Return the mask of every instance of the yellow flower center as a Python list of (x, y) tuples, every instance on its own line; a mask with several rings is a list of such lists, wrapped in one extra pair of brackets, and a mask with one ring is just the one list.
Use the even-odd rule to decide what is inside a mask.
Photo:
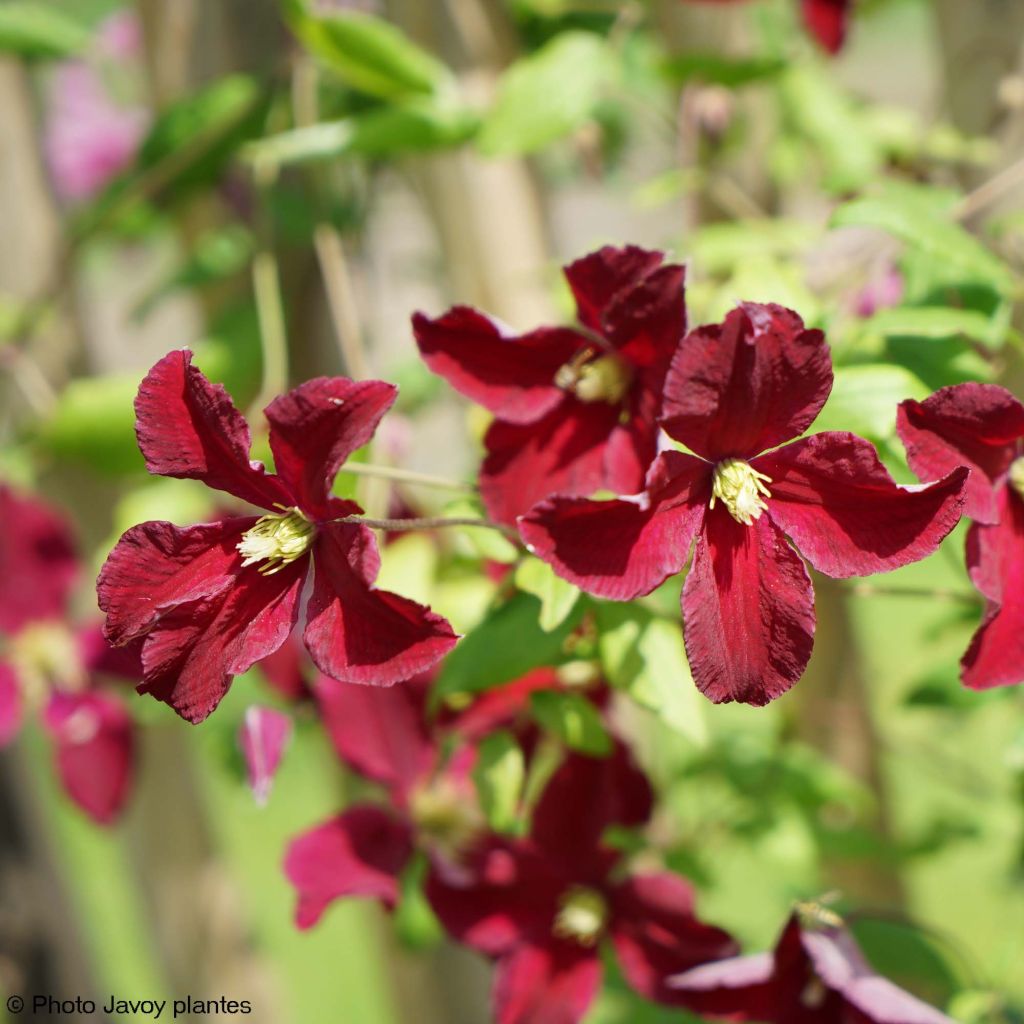
[(606, 354), (592, 360), (593, 350), (588, 349), (578, 357), (560, 368), (555, 377), (556, 386), (575, 394), (578, 399), (586, 403), (601, 402), (616, 404), (622, 401), (630, 387), (632, 375), (627, 364), (616, 355)]
[(1011, 463), (1008, 476), (1010, 487), (1024, 500), (1024, 456), (1017, 458)]
[(38, 622), (29, 625), (17, 633), (10, 642), (9, 658), (14, 668), (27, 704), (39, 706), (53, 688), (75, 691), (83, 689), (87, 682), (75, 636), (66, 626), (58, 622)]
[(450, 782), (443, 778), (417, 788), (410, 796), (410, 814), (420, 834), (426, 839), (453, 855), (469, 843), (483, 824), (474, 804), (466, 799), (466, 795)]
[(258, 571), (264, 575), (271, 575), (302, 556), (309, 549), (316, 532), (316, 526), (296, 507), (263, 516), (245, 533), (236, 548), (243, 557), (242, 567), (264, 562)]
[(710, 508), (714, 508), (717, 500), (722, 500), (733, 519), (749, 527), (768, 508), (764, 499), (771, 496), (766, 484), (771, 482), (771, 478), (753, 469), (747, 462), (737, 459), (726, 459), (714, 466)]
[(573, 940), (586, 947), (593, 947), (602, 935), (608, 920), (608, 904), (601, 893), (589, 887), (573, 886), (560, 899), (560, 907), (553, 926), (553, 933), (560, 938)]

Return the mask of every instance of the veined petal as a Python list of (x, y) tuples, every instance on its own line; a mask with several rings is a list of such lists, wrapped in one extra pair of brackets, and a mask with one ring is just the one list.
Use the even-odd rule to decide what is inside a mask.
[(111, 824), (120, 814), (130, 793), (134, 776), (135, 754), (135, 733), (131, 717), (119, 699), (93, 692), (80, 694), (55, 693), (47, 704), (44, 719), (46, 727), (54, 741), (54, 755), (58, 774), (65, 792), (92, 820), (101, 825)]
[(240, 559), (236, 547), (244, 532), (256, 522), (255, 517), (240, 517), (183, 529), (166, 522), (150, 521), (132, 528), (123, 535), (104, 563), (97, 581), (98, 604), (107, 615), (105, 634), (112, 643), (119, 646), (140, 638), (156, 624), (165, 610), (179, 605), (213, 598), (233, 584)]
[(967, 469), (956, 469), (934, 484), (909, 488), (897, 486), (869, 442), (848, 433), (828, 432), (802, 439), (755, 460), (754, 467), (771, 479), (767, 514), (793, 541), (799, 550), (816, 569), (837, 579), (892, 570), (930, 555), (960, 519)]
[(314, 547), (314, 582), (304, 640), (317, 667), (325, 674), (342, 681), (386, 686), (407, 679), (433, 666), (453, 647), (457, 639), (446, 620), (416, 602), (372, 586), (374, 573), (366, 573), (366, 566), (376, 567), (375, 540), (367, 528), (346, 524), (322, 526)]
[(355, 382), (343, 377), (330, 378), (322, 377), (307, 382), (274, 400), (265, 411), (270, 427), (270, 442), (277, 472), (287, 485), (302, 508), (320, 518), (327, 516), (327, 502), (334, 479), (340, 467), (351, 454), (371, 439), (381, 419), (397, 397), (396, 386), (379, 381)]
[(821, 331), (806, 329), (798, 314), (781, 306), (747, 303), (730, 312), (722, 324), (696, 328), (687, 337), (674, 356), (665, 384), (662, 424), (668, 433), (698, 455), (715, 462), (732, 457), (746, 459), (798, 436), (814, 421), (830, 393), (833, 377), (830, 354)]
[(1013, 461), (1021, 452), (1021, 443), (1024, 438), (1024, 406), (1007, 390), (999, 386), (969, 382), (940, 389), (922, 402), (906, 399), (898, 408), (897, 430), (906, 450), (909, 466), (922, 481), (936, 480), (963, 465), (971, 470), (966, 489), (965, 514), (980, 522), (991, 523), (997, 519), (996, 489)]
[(852, 0), (801, 0), (803, 20), (808, 31), (829, 54), (837, 54), (845, 42), (849, 22), (852, 12)]
[(633, 246), (620, 247), (606, 246), (567, 265), (563, 272), (575, 298), (580, 322), (597, 333), (604, 333), (606, 327), (605, 314), (608, 308), (660, 266), (664, 258), (662, 253)]
[(554, 383), (559, 369), (592, 344), (577, 332), (564, 328), (541, 328), (520, 336), (509, 335), (495, 320), (469, 307), (459, 305), (435, 320), (418, 313), (413, 318), (413, 330), (423, 358), (433, 372), (443, 377), (459, 392), (488, 409), (501, 419), (513, 423), (535, 422), (558, 406), (567, 394)]
[(326, 676), (319, 676), (314, 689), (322, 720), (332, 743), (342, 760), (360, 774), (393, 788), (395, 799), (403, 803), (414, 784), (424, 776), (436, 759), (438, 753), (428, 731), (426, 713), (427, 681), (421, 677), (411, 680), (400, 686), (381, 688), (342, 682)]
[(501, 957), (496, 966), (493, 993), (495, 1024), (577, 1024), (583, 1018), (601, 988), (602, 966), (596, 950), (564, 942), (528, 943)]
[(67, 600), (78, 574), (78, 563), (70, 530), (66, 522), (47, 505), (33, 498), (17, 494), (9, 487), (0, 485), (0, 634), (13, 634), (31, 622), (64, 617)]
[(996, 525), (973, 524), (967, 537), (967, 563), (972, 580), (988, 601), (983, 620), (962, 660), (962, 680), (971, 689), (985, 689), (1024, 682), (1024, 500), (1005, 487), (999, 499), (1000, 522)]
[(647, 491), (643, 503), (627, 500), (596, 501), (555, 497), (536, 505), (519, 522), (521, 534), (533, 552), (551, 565), (559, 575), (595, 595), (626, 601), (649, 592), (684, 567), (693, 537), (699, 529), (711, 494), (711, 467), (701, 460), (679, 452), (667, 452), (660, 455), (648, 474)]
[(644, 473), (656, 455), (657, 429), (652, 417), (629, 416), (623, 423), (620, 407), (604, 402), (583, 403), (571, 397), (542, 420), (525, 426), (495, 421), (484, 438), (488, 454), (480, 470), (481, 495), (492, 518), (509, 525), (538, 502), (554, 495), (586, 496), (604, 488), (620, 494), (633, 494), (643, 486)]
[(765, 515), (746, 526), (736, 521), (721, 504), (707, 514), (682, 594), (684, 637), (691, 670), (698, 688), (715, 703), (735, 701), (761, 706), (785, 692), (801, 677), (811, 654), (815, 623), (812, 585), (806, 569), (777, 526)]
[(266, 475), (263, 466), (249, 461), (251, 438), (248, 426), (223, 386), (211, 383), (191, 362), (192, 352), (179, 349), (168, 354), (153, 367), (142, 381), (135, 402), (137, 439), (149, 471), (156, 475), (201, 480), (212, 488), (224, 491), (252, 504), (271, 509), (277, 504), (288, 505), (295, 504), (279, 479)]
[(611, 893), (611, 934), (622, 970), (631, 987), (647, 998), (657, 1002), (672, 1002), (671, 992), (666, 983), (670, 976), (706, 962), (732, 956), (738, 951), (737, 944), (727, 932), (699, 920), (695, 914), (693, 888), (681, 877), (665, 872), (633, 875), (614, 887)]
[(7, 663), (0, 661), (0, 748), (9, 743), (18, 732), (22, 723), (23, 707), (19, 683), (13, 668)]
[(412, 836), (408, 823), (375, 806), (360, 805), (296, 838), (288, 847), (284, 867), (287, 877), (297, 891), (296, 924), (301, 929), (307, 929), (316, 924), (332, 901), (347, 896), (365, 897), (379, 900), (390, 909), (397, 903), (399, 891), (398, 878), (412, 853)]

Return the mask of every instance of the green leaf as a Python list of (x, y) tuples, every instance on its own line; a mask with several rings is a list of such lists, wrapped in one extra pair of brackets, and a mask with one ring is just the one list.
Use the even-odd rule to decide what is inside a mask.
[(572, 132), (591, 117), (604, 85), (613, 72), (613, 58), (604, 40), (592, 33), (581, 31), (567, 31), (560, 34), (537, 51), (513, 64), (503, 75), (495, 105), (485, 118), (477, 143), (480, 151), (489, 156), (526, 154), (533, 152)]
[(383, 108), (339, 121), (327, 122), (286, 132), (253, 142), (246, 147), (245, 155), (250, 161), (284, 165), (349, 156), (376, 158), (455, 147), (470, 139), (480, 125), (478, 116), (465, 108), (429, 102), (411, 102), (403, 105)]
[(654, 712), (667, 725), (699, 746), (707, 745), (708, 735), (704, 712), (706, 702), (694, 684), (685, 655), (680, 625), (655, 616), (644, 609), (618, 604), (598, 605), (599, 654), (603, 669), (610, 683), (626, 692), (638, 703)]
[(397, 935), (404, 945), (415, 950), (429, 949), (437, 944), (444, 935), (443, 929), (426, 898), (423, 887), (430, 864), (423, 853), (417, 852), (403, 871), (400, 880), (400, 898), (392, 917)]
[(547, 632), (557, 628), (571, 612), (580, 594), (579, 589), (556, 575), (549, 565), (536, 558), (528, 557), (522, 561), (515, 571), (514, 582), (519, 589), (535, 596), (541, 601), (539, 624), (541, 629)]
[(533, 692), (530, 699), (531, 713), (540, 725), (563, 741), (569, 748), (595, 756), (606, 756), (612, 752), (612, 744), (597, 707), (580, 694), (569, 691), (546, 690)]
[(480, 624), (467, 635), (445, 659), (432, 693), (433, 700), (442, 700), (448, 697), (482, 692), (518, 678), (539, 666), (558, 664), (567, 659), (563, 645), (582, 614), (578, 607), (560, 627), (548, 633), (539, 628), (540, 601), (529, 594), (517, 593), (512, 598), (489, 613)]
[(921, 252), (946, 275), (953, 274), (966, 281), (978, 282), (999, 293), (1004, 294), (1013, 291), (1014, 279), (1008, 266), (950, 217), (950, 196), (925, 187), (893, 182), (889, 182), (875, 194), (856, 199), (839, 206), (832, 218), (833, 226), (870, 226), (883, 229)]
[(787, 67), (787, 63), (783, 58), (763, 56), (734, 58), (715, 51), (706, 51), (682, 54), (666, 60), (662, 66), (663, 73), (670, 81), (681, 84), (696, 80), (708, 84), (715, 84), (733, 88), (775, 77)]
[(690, 254), (704, 272), (721, 274), (730, 273), (753, 258), (776, 258), (800, 255), (817, 236), (816, 229), (799, 221), (780, 219), (748, 219), (739, 221), (724, 222), (707, 225), (695, 232), (690, 241)]
[(896, 410), (898, 403), (907, 398), (923, 399), (928, 393), (928, 389), (915, 374), (900, 366), (888, 364), (866, 364), (836, 368), (833, 388), (829, 399), (814, 425), (815, 431), (838, 430), (864, 435), (876, 441), (888, 440), (895, 435)]
[(284, 0), (285, 18), (296, 35), (309, 51), (352, 87), (375, 96), (390, 98), (440, 91), (452, 78), (444, 64), (410, 40), (399, 28), (380, 18), (356, 11), (340, 11), (314, 15), (301, 0)]
[(27, 59), (52, 59), (67, 58), (81, 51), (89, 41), (89, 34), (85, 27), (52, 7), (29, 2), (0, 3), (0, 53), (12, 54)]
[[(458, 527), (457, 538), (463, 541), (477, 557), (505, 564), (510, 564), (517, 560), (519, 552), (514, 543), (497, 530), (487, 527)], [(463, 498), (447, 504), (443, 510), (444, 517), (463, 518), (486, 518), (485, 510), (479, 501), (471, 498)]]
[(500, 832), (510, 832), (515, 831), (526, 772), (525, 759), (522, 750), (512, 734), (503, 730), (486, 737), (479, 747), (477, 760), (472, 773), (481, 805), (488, 823), (493, 830)]
[(862, 325), (865, 332), (875, 331), (888, 337), (915, 337), (931, 339), (945, 339), (962, 335), (979, 341), (991, 348), (1001, 348), (1006, 336), (1006, 323), (993, 319), (978, 311), (945, 307), (896, 307), (881, 310)]

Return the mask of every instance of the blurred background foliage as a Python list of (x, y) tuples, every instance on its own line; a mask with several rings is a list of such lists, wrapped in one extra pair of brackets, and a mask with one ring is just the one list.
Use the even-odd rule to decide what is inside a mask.
[[(830, 60), (803, 34), (791, 0), (715, 5), (663, 0), (253, 0), (5, 0), (0, 3), (0, 478), (45, 494), (71, 516), (90, 566), (97, 567), (120, 531), (149, 517), (187, 523), (217, 512), (202, 486), (147, 478), (134, 441), (132, 397), (144, 370), (167, 349), (190, 345), (202, 370), (254, 411), (287, 384), (326, 372), (398, 381), (402, 397), (370, 454), (371, 461), (471, 481), (485, 422), (420, 365), (407, 323), (412, 311), (472, 302), (521, 329), (571, 315), (558, 265), (608, 241), (663, 247), (687, 262), (691, 324), (719, 318), (739, 299), (783, 302), (828, 333), (838, 371), (819, 429), (848, 429), (873, 439), (898, 480), (911, 481), (894, 435), (895, 403), (965, 379), (1021, 385), (1021, 269), (1024, 258), (1024, 6), (1017, 0), (861, 0), (846, 49)], [(404, 536), (385, 547), (382, 585), (433, 604), (466, 638), (441, 670), (435, 696), (450, 701), (512, 679), (533, 667), (596, 656), (622, 699), (621, 720), (663, 796), (654, 830), (666, 862), (699, 885), (701, 915), (733, 930), (751, 949), (770, 946), (792, 901), (838, 889), (868, 956), (888, 974), (968, 1024), (1024, 1020), (1024, 711), (1019, 691), (965, 692), (956, 665), (980, 613), (962, 567), (962, 527), (930, 561), (862, 585), (816, 579), (820, 630), (807, 679), (768, 708), (712, 707), (692, 688), (679, 634), (676, 580), (634, 608), (587, 600), (529, 558), (500, 584), (480, 566), (516, 562), (515, 550), (486, 531)], [(254, 670), (201, 729), (140, 697), (133, 708), (144, 726), (141, 775), (127, 820), (109, 832), (91, 826), (59, 796), (40, 738), (31, 732), (0, 760), (0, 989), (249, 998), (260, 1021), (455, 1024), (483, 1019), (488, 971), (470, 955), (443, 944), (412, 879), (397, 919), (349, 901), (310, 934), (296, 932), (280, 861), (287, 838), (330, 814), (359, 784), (343, 775), (309, 709), (296, 709), (297, 733), (265, 809), (252, 802), (235, 739), (250, 702), (280, 703)], [(338, 493), (357, 493), (367, 510), (465, 514), (473, 504), (433, 488), (342, 474)], [(568, 698), (536, 702), (536, 719), (567, 745), (600, 751), (603, 729)], [(650, 1008), (614, 981), (589, 1019), (595, 1024), (684, 1020), (685, 1014)], [(498, 740), (477, 780), (499, 824), (517, 779)]]

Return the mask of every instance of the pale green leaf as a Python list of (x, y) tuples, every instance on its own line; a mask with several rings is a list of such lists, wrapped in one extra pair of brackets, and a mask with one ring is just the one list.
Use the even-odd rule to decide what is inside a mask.
[(528, 557), (522, 561), (515, 571), (514, 581), (518, 588), (537, 597), (541, 603), (539, 623), (542, 630), (549, 632), (561, 625), (572, 610), (581, 593), (577, 587), (557, 576), (549, 565), (536, 558)]
[(57, 59), (70, 57), (84, 49), (89, 40), (89, 34), (85, 27), (55, 8), (31, 2), (0, 3), (0, 53), (9, 54), (28, 59)]
[(595, 756), (605, 756), (612, 752), (612, 743), (598, 709), (583, 695), (573, 692), (550, 690), (540, 690), (533, 693), (530, 700), (531, 713), (541, 726), (559, 738), (571, 749)]
[(478, 748), (478, 756), (473, 771), (473, 776), (482, 809), (491, 828), (499, 832), (515, 831), (526, 772), (525, 759), (522, 750), (512, 734), (503, 730), (486, 737)]
[(829, 399), (814, 425), (815, 432), (830, 430), (848, 431), (878, 440), (886, 440), (894, 437), (897, 405), (906, 398), (922, 399), (927, 396), (929, 390), (917, 376), (901, 366), (888, 364), (866, 364), (836, 368), (833, 388)]

